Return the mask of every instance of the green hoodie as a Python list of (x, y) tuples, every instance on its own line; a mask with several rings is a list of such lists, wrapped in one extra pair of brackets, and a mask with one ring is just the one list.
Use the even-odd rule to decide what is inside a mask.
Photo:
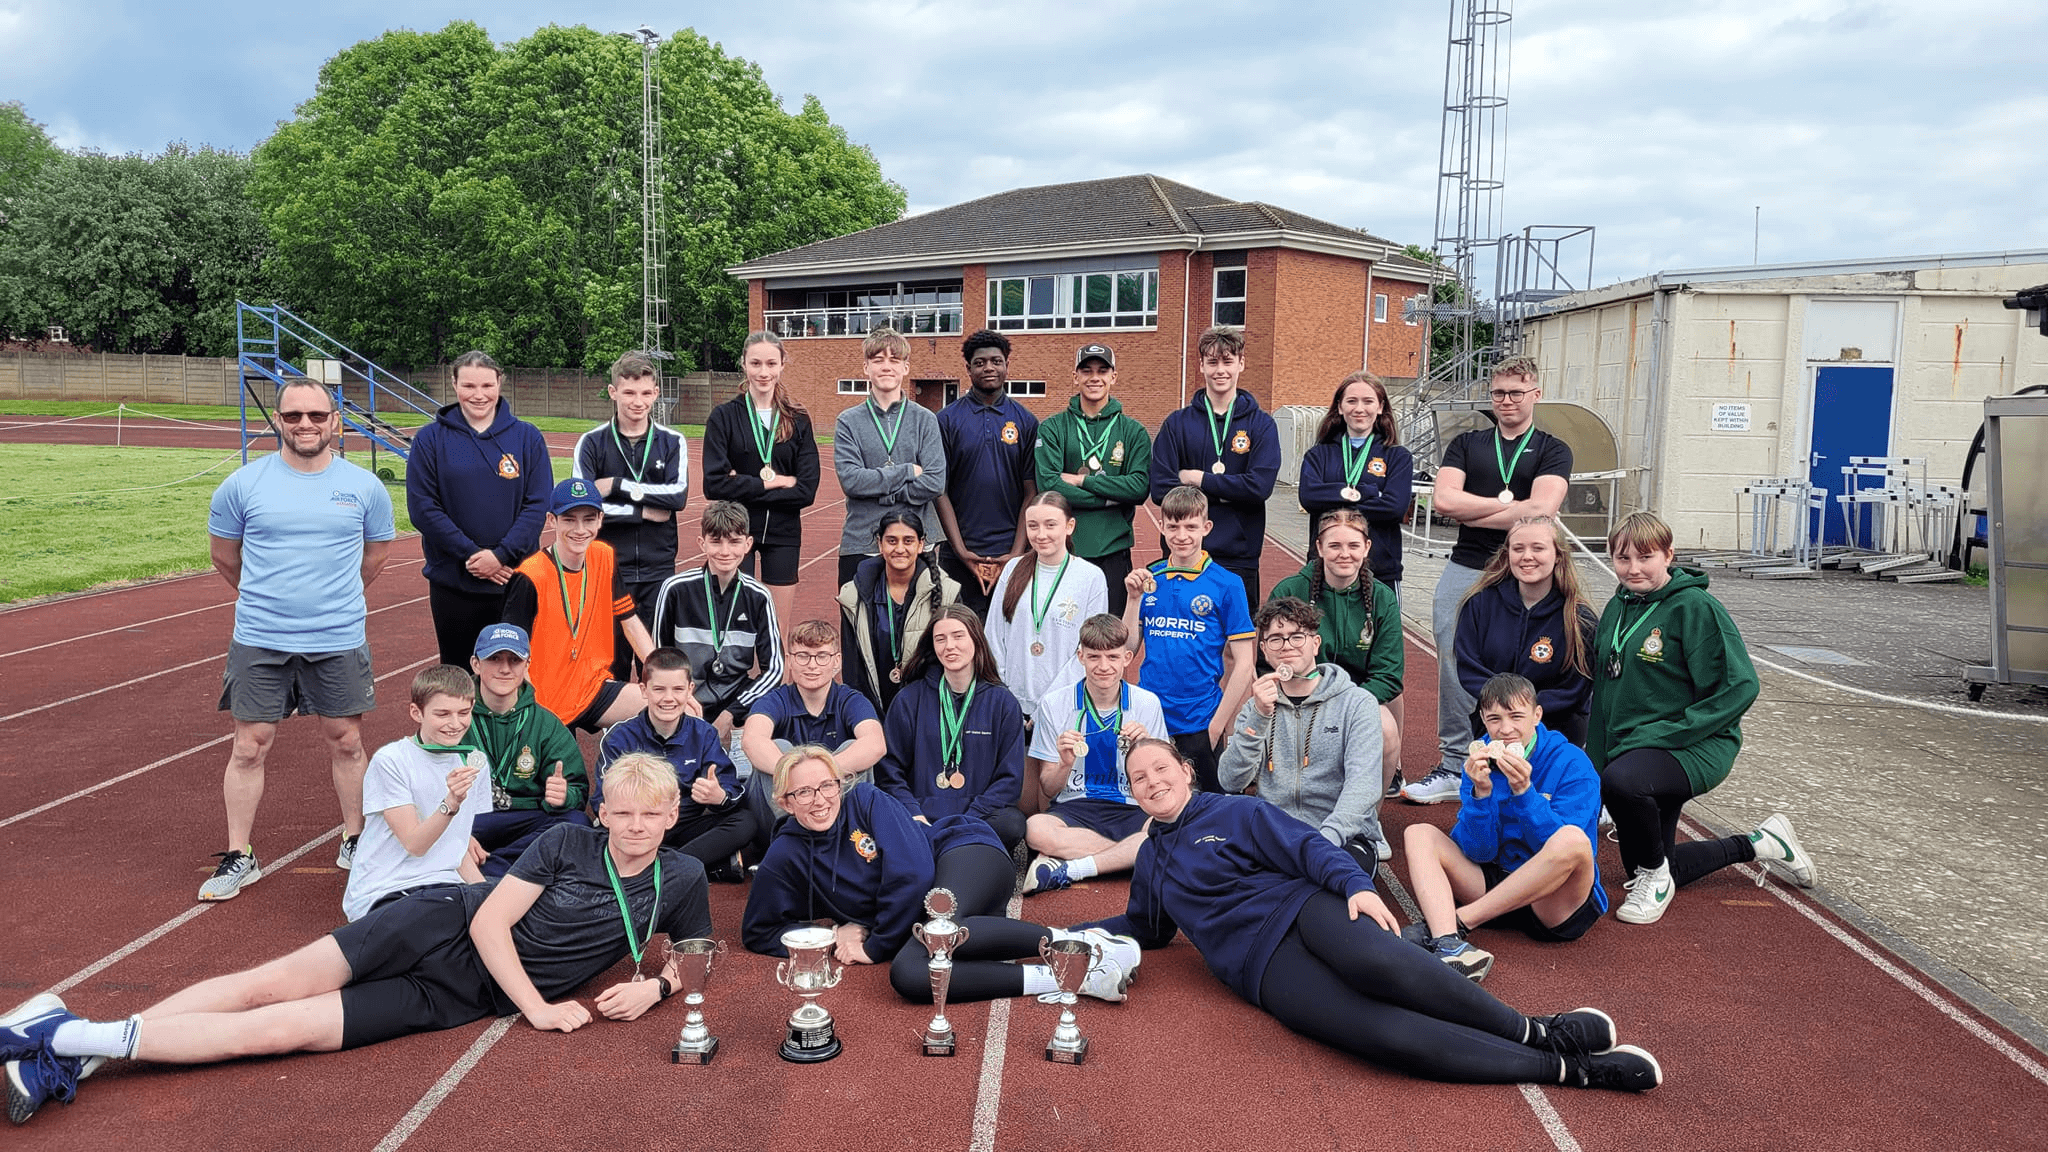
[[(1392, 588), (1361, 571), (1362, 580), (1341, 591), (1324, 587), (1317, 598), (1310, 595), (1316, 561), (1309, 562), (1296, 574), (1280, 581), (1269, 593), (1268, 602), (1287, 596), (1314, 603), (1324, 612), (1319, 628), (1322, 660), (1339, 665), (1355, 684), (1372, 694), (1384, 706), (1402, 693), (1405, 664), (1403, 634), (1398, 597)], [(1369, 582), (1374, 594), (1369, 612), (1361, 590)]]
[[(1673, 567), (1667, 584), (1642, 596), (1618, 590), (1605, 609), (1598, 628), (1594, 680), (1586, 750), (1597, 769), (1628, 751), (1650, 748), (1667, 750), (1681, 763), (1697, 795), (1717, 786), (1728, 775), (1741, 745), (1740, 719), (1757, 697), (1760, 684), (1743, 641), (1725, 608), (1707, 591), (1708, 577), (1698, 570)], [(1618, 679), (1605, 675), (1621, 633), (1626, 633)]]
[[(1148, 499), (1152, 443), (1147, 429), (1123, 413), (1119, 400), (1110, 397), (1099, 415), (1090, 419), (1082, 413), (1080, 396), (1074, 396), (1065, 409), (1039, 423), (1035, 452), (1037, 488), (1042, 492), (1058, 492), (1068, 501), (1078, 520), (1069, 547), (1074, 554), (1090, 560), (1130, 548), (1134, 542), (1131, 525), (1135, 509)], [(1102, 443), (1101, 471), (1091, 471), (1082, 441), (1084, 431), (1088, 443)], [(1084, 482), (1079, 488), (1062, 480), (1061, 473), (1084, 473)]]
[[(479, 689), (474, 711), (471, 736), (491, 760), (494, 810), (526, 810), (571, 811), (583, 808), (588, 792), (588, 778), (580, 748), (573, 735), (554, 714), (536, 704), (531, 683), (522, 685), (514, 708), (504, 714), (491, 711)], [(542, 798), (546, 779), (560, 761), (568, 785), (565, 804), (558, 809), (544, 804)]]

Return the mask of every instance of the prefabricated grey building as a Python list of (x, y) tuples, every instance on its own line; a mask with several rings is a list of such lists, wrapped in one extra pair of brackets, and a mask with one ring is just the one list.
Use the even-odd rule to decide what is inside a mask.
[[(1668, 271), (1558, 298), (1525, 324), (1523, 348), (1537, 359), (1544, 401), (1567, 401), (1591, 408), (1609, 423), (1627, 476), (1621, 495), (1623, 509), (1650, 508), (1672, 522), (1680, 547), (1726, 548), (1748, 543), (1748, 515), (1739, 511), (1735, 489), (1760, 477), (1805, 476), (1836, 493), (1843, 487), (1840, 469), (1851, 456), (1927, 457), (1930, 481), (1955, 484), (1983, 415), (1983, 398), (2048, 381), (2048, 340), (2000, 302), (2025, 287), (2048, 282), (2048, 250)], [(1840, 513), (1829, 503), (1830, 543), (1841, 537)]]

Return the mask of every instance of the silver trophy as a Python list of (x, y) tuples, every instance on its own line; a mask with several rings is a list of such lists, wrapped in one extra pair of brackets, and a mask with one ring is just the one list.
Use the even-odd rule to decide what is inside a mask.
[(719, 1046), (719, 1039), (708, 1032), (701, 1009), (710, 972), (716, 955), (726, 950), (724, 942), (692, 937), (670, 945), (668, 961), (675, 966), (688, 1011), (678, 1042), (672, 1052), (672, 1063), (705, 1065), (711, 1062)]
[(1078, 993), (1089, 972), (1101, 955), (1101, 944), (1092, 941), (1050, 938), (1041, 941), (1040, 955), (1059, 991), (1062, 1013), (1044, 1054), (1047, 1061), (1077, 1065), (1084, 1062), (1090, 1042), (1078, 1029), (1073, 1008), (1078, 999)]
[(957, 907), (957, 898), (951, 890), (938, 886), (930, 891), (924, 901), (925, 910), (932, 918), (927, 924), (912, 925), (912, 934), (930, 953), (928, 965), (935, 1015), (928, 1024), (923, 1043), (923, 1055), (950, 1057), (956, 1054), (956, 1035), (944, 1013), (953, 969), (953, 954), (968, 937), (970, 931), (952, 919)]
[(780, 1048), (781, 1057), (790, 1062), (809, 1063), (827, 1061), (839, 1055), (842, 1050), (830, 1013), (815, 1001), (819, 995), (838, 984), (845, 969), (834, 966), (831, 959), (837, 937), (832, 929), (816, 926), (789, 930), (780, 939), (790, 958), (777, 964), (776, 981), (804, 998), (804, 1002), (789, 1018), (786, 1038)]

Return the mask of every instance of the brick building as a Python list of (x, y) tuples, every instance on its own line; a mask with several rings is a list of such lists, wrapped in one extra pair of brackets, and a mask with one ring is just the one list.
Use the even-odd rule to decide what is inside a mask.
[(1014, 190), (748, 261), (728, 270), (749, 283), (750, 326), (783, 335), (790, 358), (784, 380), (823, 428), (864, 393), (859, 344), (868, 327), (888, 322), (910, 337), (918, 401), (936, 410), (966, 386), (961, 341), (967, 333), (989, 326), (1012, 338), (1011, 391), (1042, 416), (1058, 410), (1072, 393), (1073, 351), (1094, 340), (1117, 352), (1118, 395), (1130, 415), (1153, 428), (1201, 387), (1195, 340), (1213, 322), (1244, 324), (1250, 341), (1241, 385), (1269, 409), (1286, 404), (1326, 405), (1337, 381), (1363, 364), (1393, 382), (1418, 375), (1427, 339), (1427, 325), (1403, 321), (1403, 303), (1427, 292), (1430, 267), (1403, 255), (1397, 243), (1267, 204), (1235, 201), (1152, 175), (1133, 176)]

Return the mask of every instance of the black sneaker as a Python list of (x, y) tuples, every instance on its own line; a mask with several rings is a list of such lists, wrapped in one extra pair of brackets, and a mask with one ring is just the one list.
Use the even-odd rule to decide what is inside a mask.
[(1597, 1008), (1583, 1007), (1569, 1012), (1552, 1016), (1531, 1018), (1531, 1037), (1527, 1042), (1528, 1046), (1565, 1055), (1576, 1053), (1591, 1055), (1604, 1054), (1613, 1050), (1618, 1040), (1618, 1032), (1612, 1018)]
[(347, 871), (352, 869), (360, 838), (359, 835), (347, 835), (342, 838), (339, 846), (336, 865), (339, 869)]
[(1425, 921), (1418, 921), (1404, 926), (1400, 933), (1402, 938), (1427, 951), (1434, 952), (1434, 939)]
[(747, 874), (741, 864), (740, 856), (736, 853), (732, 858), (707, 870), (707, 878), (713, 882), (738, 884), (745, 881)]
[(1559, 1083), (1571, 1087), (1640, 1092), (1660, 1087), (1662, 1079), (1661, 1066), (1649, 1052), (1632, 1045), (1619, 1045), (1608, 1052), (1599, 1054), (1583, 1054), (1563, 1057), (1564, 1066)]

